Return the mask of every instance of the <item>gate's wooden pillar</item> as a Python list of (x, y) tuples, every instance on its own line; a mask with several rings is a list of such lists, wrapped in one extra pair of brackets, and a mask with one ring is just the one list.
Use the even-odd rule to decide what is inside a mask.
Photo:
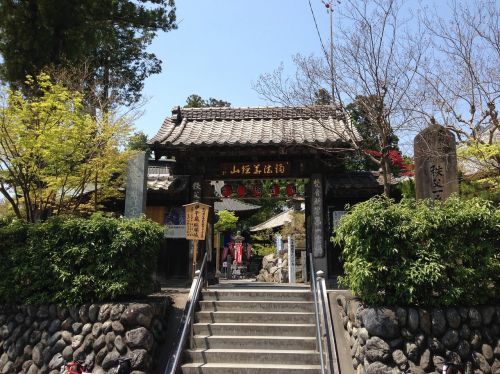
[(310, 225), (311, 242), (311, 250), (314, 260), (315, 269), (324, 271), (327, 277), (327, 262), (325, 246), (324, 223), (324, 189), (323, 174), (312, 174), (310, 180), (311, 226)]

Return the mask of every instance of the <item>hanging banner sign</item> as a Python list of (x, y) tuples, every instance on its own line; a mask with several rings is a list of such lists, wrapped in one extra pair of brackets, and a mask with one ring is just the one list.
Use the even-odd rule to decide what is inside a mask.
[(296, 273), (295, 252), (295, 240), (293, 236), (293, 235), (289, 236), (288, 237), (288, 261), (289, 279), (289, 283), (295, 283), (296, 281)]
[(205, 240), (207, 222), (208, 220), (208, 214), (210, 206), (200, 203), (193, 203), (184, 205), (186, 214), (186, 239), (191, 240)]
[(221, 164), (220, 169), (221, 175), (226, 178), (237, 177), (239, 178), (244, 177), (281, 177), (290, 175), (291, 169), (291, 163), (287, 161), (267, 161), (265, 162), (232, 163), (225, 163)]
[(238, 265), (242, 263), (243, 253), (243, 244), (241, 243), (236, 243), (235, 246), (235, 259)]

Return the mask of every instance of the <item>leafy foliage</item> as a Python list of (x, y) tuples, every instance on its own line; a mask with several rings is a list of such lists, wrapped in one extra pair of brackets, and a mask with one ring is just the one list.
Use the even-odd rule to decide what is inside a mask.
[(128, 140), (126, 148), (129, 150), (143, 151), (147, 151), (150, 149), (148, 144), (147, 143), (147, 135), (142, 131), (138, 131), (140, 132), (135, 132)]
[(223, 232), (230, 231), (236, 229), (238, 218), (233, 211), (231, 211), (223, 210), (216, 213), (216, 214), (218, 218), (217, 222), (214, 224), (214, 230), (218, 232)]
[(226, 101), (213, 98), (209, 98), (208, 100), (203, 99), (202, 97), (196, 94), (191, 94), (186, 100), (186, 104), (183, 108), (193, 108), (216, 107), (230, 107), (232, 104)]
[(61, 217), (54, 217), (43, 223), (32, 224), (19, 220), (0, 226), (0, 274), (0, 302), (33, 304), (54, 302), (68, 305), (109, 300), (124, 295), (133, 295), (144, 294), (151, 291), (152, 282), (151, 278), (159, 245), (163, 237), (163, 229), (155, 223), (145, 220), (132, 220), (109, 218), (99, 215), (94, 215), (89, 219)]
[(398, 204), (386, 198), (376, 197), (353, 207), (349, 213), (341, 219), (340, 225), (335, 232), (334, 241), (343, 246), (344, 267), (346, 275), (340, 280), (357, 295), (367, 302), (375, 304), (459, 305), (464, 304), (480, 304), (499, 297), (500, 265), (500, 211), (487, 201), (476, 198), (468, 200), (452, 197), (444, 202), (405, 200)]
[(43, 218), (48, 214), (74, 212), (80, 209), (87, 211), (98, 210), (103, 200), (118, 193), (116, 187), (121, 185), (121, 178), (124, 174), (129, 153), (121, 151), (130, 130), (130, 126), (127, 117), (116, 118), (112, 112), (90, 115), (83, 104), (83, 96), (79, 92), (71, 91), (59, 84), (52, 84), (49, 75), (41, 74), (35, 79), (29, 76), (25, 84), (38, 94), (26, 97), (20, 90), (7, 90), (0, 104), (0, 192), (9, 201), (18, 217), (33, 222)]
[(175, 28), (175, 0), (59, 0), (16, 1), (0, 0), (0, 53), (3, 59), (0, 71), (1, 78), (16, 86), (23, 86), (26, 75), (36, 76), (50, 65), (71, 67), (87, 65), (90, 71), (85, 79), (88, 88), (100, 81), (100, 99), (115, 98), (116, 102), (126, 104), (137, 102), (140, 98), (145, 79), (150, 75), (161, 72), (161, 61), (147, 49), (158, 31), (168, 31)]

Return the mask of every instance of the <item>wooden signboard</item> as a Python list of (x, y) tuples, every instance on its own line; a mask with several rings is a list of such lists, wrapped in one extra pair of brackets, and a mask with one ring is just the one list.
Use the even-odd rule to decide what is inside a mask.
[(291, 163), (287, 161), (264, 161), (262, 162), (234, 163), (223, 163), (220, 168), (222, 176), (228, 178), (234, 177), (243, 178), (281, 177), (290, 175), (291, 169)]
[(200, 203), (193, 203), (184, 205), (186, 212), (186, 239), (193, 240), (204, 240), (206, 235), (206, 228), (208, 217), (208, 211), (210, 206)]
[(194, 277), (197, 265), (197, 260), (198, 240), (205, 240), (207, 223), (208, 219), (208, 214), (210, 206), (198, 202), (185, 205), (184, 205), (186, 212), (186, 239), (193, 240), (193, 247), (192, 270), (192, 276)]

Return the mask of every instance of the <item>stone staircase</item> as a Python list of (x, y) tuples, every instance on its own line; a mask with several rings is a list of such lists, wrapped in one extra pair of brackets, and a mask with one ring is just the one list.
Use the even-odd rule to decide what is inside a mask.
[(203, 291), (199, 310), (195, 316), (193, 349), (186, 350), (182, 370), (183, 374), (205, 373), (220, 374), (267, 373), (265, 374), (285, 373), (289, 374), (300, 373), (309, 374), (321, 372), (319, 355), (316, 351), (315, 319), (311, 291), (307, 288), (289, 288), (281, 286), (273, 288), (216, 288)]

